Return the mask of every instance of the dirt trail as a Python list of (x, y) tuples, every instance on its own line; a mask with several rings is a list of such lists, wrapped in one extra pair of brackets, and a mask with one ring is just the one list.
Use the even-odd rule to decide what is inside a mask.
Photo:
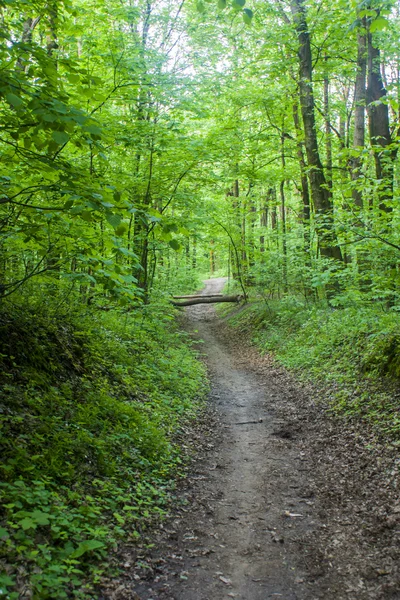
[[(211, 379), (210, 412), (192, 431), (182, 431), (183, 443), (192, 435), (191, 445), (199, 448), (186, 480), (177, 489), (175, 506), (171, 515), (151, 537), (153, 549), (127, 544), (117, 558), (126, 570), (124, 575), (110, 582), (104, 600), (268, 600), (400, 600), (400, 460), (395, 449), (379, 444), (373, 433), (361, 424), (344, 423), (331, 417), (322, 404), (323, 395), (314, 388), (302, 388), (290, 374), (268, 357), (263, 357), (216, 316), (214, 305), (198, 305), (185, 309), (189, 328), (199, 341), (199, 349), (204, 353)], [(224, 279), (207, 280), (203, 293), (218, 293), (225, 283)]]
[[(169, 554), (175, 576), (147, 590), (138, 585), (137, 591), (141, 598), (173, 598), (177, 600), (225, 600), (229, 598), (244, 600), (265, 600), (269, 598), (300, 599), (308, 597), (303, 569), (304, 564), (296, 545), (296, 538), (307, 529), (316, 527), (317, 520), (313, 512), (313, 502), (309, 497), (305, 470), (300, 450), (286, 439), (291, 434), (282, 429), (282, 422), (276, 415), (277, 389), (242, 366), (237, 365), (228, 348), (216, 335), (216, 319), (214, 306), (199, 305), (188, 309), (188, 317), (205, 344), (200, 348), (206, 355), (212, 384), (211, 399), (215, 404), (221, 420), (222, 434), (218, 444), (210, 454), (202, 470), (192, 477), (192, 482), (198, 489), (192, 490), (188, 513), (183, 523), (177, 523), (179, 530), (175, 537), (180, 536), (184, 551), (177, 556)], [(204, 293), (215, 293), (220, 291), (225, 283), (224, 279), (207, 280)]]

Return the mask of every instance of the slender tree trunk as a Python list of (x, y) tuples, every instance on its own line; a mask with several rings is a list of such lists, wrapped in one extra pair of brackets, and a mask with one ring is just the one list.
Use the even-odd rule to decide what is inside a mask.
[[(239, 196), (240, 194), (239, 181), (237, 178), (234, 182), (230, 195), (233, 196), (233, 200), (232, 204), (234, 211), (235, 229), (239, 230), (239, 234), (241, 237), (241, 231), (240, 208)], [(239, 273), (238, 269), (239, 267), (236, 263), (235, 258), (232, 254), (232, 271), (234, 279), (236, 279), (239, 277)], [(238, 165), (236, 165), (236, 169), (238, 169)]]
[(392, 208), (391, 203), (393, 196), (394, 161), (396, 152), (388, 147), (392, 142), (389, 124), (389, 112), (387, 103), (381, 102), (386, 96), (386, 90), (382, 78), (381, 72), (380, 51), (378, 47), (374, 44), (370, 31), (367, 36), (368, 40), (368, 76), (367, 99), (367, 108), (369, 120), (369, 132), (374, 154), (376, 178), (381, 181), (379, 196), (379, 205), (380, 209), (386, 212), (391, 212)]
[(305, 144), (308, 164), (311, 189), (316, 215), (316, 230), (318, 235), (321, 254), (327, 257), (342, 260), (342, 255), (334, 229), (332, 196), (325, 178), (318, 148), (317, 132), (315, 118), (315, 107), (312, 82), (312, 58), (310, 36), (306, 20), (306, 15), (303, 0), (291, 0), (291, 9), (299, 40), (299, 70), (300, 80), (299, 84), (300, 92), (300, 101), (305, 137)]
[(215, 272), (216, 268), (215, 261), (215, 257), (214, 240), (211, 240), (210, 243), (210, 273), (212, 276)]
[[(30, 17), (25, 20), (23, 24), (23, 30), (21, 39), (22, 45), (27, 44), (31, 44), (34, 30), (40, 21), (41, 20), (41, 16), (34, 18), (34, 19)], [(29, 60), (25, 57), (23, 58), (20, 56), (17, 61), (17, 68), (21, 71), (25, 71), (29, 64)]]
[(49, 14), (49, 32), (47, 36), (47, 40), (46, 46), (48, 55), (52, 56), (53, 52), (58, 48), (57, 31), (57, 25), (58, 11), (57, 0), (48, 4)]
[(324, 80), (324, 110), (325, 140), (326, 162), (326, 173), (327, 183), (330, 190), (332, 190), (333, 184), (333, 179), (332, 146), (332, 138), (330, 118), (330, 109), (329, 86), (329, 79), (327, 75), (325, 75)]
[(192, 268), (194, 271), (197, 267), (197, 240), (195, 236), (193, 237), (192, 246)]
[(301, 180), (302, 202), (302, 219), (304, 234), (304, 248), (307, 255), (310, 251), (310, 198), (308, 181), (306, 168), (306, 164), (303, 151), (302, 135), (298, 112), (298, 106), (297, 102), (294, 102), (293, 107), (293, 119), (296, 133), (297, 147), (297, 155), (299, 164)]
[(241, 218), (241, 256), (243, 267), (244, 274), (246, 275), (247, 269), (247, 227), (246, 220), (247, 204), (246, 199), (243, 199), (241, 210), (242, 213)]
[[(268, 227), (268, 214), (269, 210), (268, 203), (268, 199), (264, 202), (262, 199), (260, 210), (260, 227), (263, 229)], [(265, 235), (262, 231), (259, 238), (259, 250), (262, 255), (265, 251)]]
[(189, 271), (190, 267), (190, 240), (188, 239), (186, 240), (185, 249), (185, 269), (186, 273)]
[(275, 187), (271, 187), (268, 192), (268, 200), (270, 205), (271, 221), (271, 229), (276, 231), (277, 227), (277, 216), (276, 195), (276, 191)]
[(250, 210), (249, 215), (250, 223), (248, 239), (248, 244), (249, 250), (248, 252), (249, 266), (250, 270), (255, 264), (255, 243), (256, 207), (253, 199), (251, 197), (250, 202)]
[[(365, 113), (366, 91), (367, 50), (366, 34), (358, 32), (357, 41), (358, 45), (357, 56), (357, 70), (354, 95), (354, 125), (353, 148), (358, 149), (364, 148), (365, 143)], [(356, 183), (360, 179), (362, 162), (360, 156), (353, 156), (349, 162), (351, 176), (354, 186), (352, 190), (352, 195), (355, 205), (362, 209), (363, 206), (363, 195), (361, 190), (356, 187)], [(366, 28), (365, 16), (362, 23), (363, 28)]]
[(282, 266), (283, 274), (283, 278), (284, 290), (286, 293), (288, 288), (287, 269), (287, 259), (286, 216), (285, 182), (285, 170), (286, 166), (285, 157), (285, 145), (284, 127), (282, 127), (281, 142), (281, 155), (282, 177), (280, 184), (281, 215), (282, 229), (282, 242), (283, 262)]
[[(145, 302), (148, 302), (148, 282), (149, 276), (148, 269), (149, 237), (150, 229), (148, 225), (145, 221), (143, 213), (136, 212), (134, 219), (134, 238), (135, 252), (139, 257), (139, 267), (135, 270), (134, 274), (138, 281), (138, 285), (143, 289)], [(143, 64), (143, 71), (142, 79), (139, 85), (137, 100), (137, 122), (142, 125), (149, 121), (150, 117), (148, 109), (149, 105), (149, 97), (148, 92), (143, 83), (147, 73), (145, 55), (147, 46), (150, 24), (152, 7), (151, 0), (146, 0), (143, 13), (143, 24), (141, 34), (141, 44), (139, 54)], [(148, 169), (146, 190), (142, 197), (142, 208), (144, 211), (151, 205), (151, 190), (153, 169), (154, 151), (154, 132), (151, 142), (151, 146)], [(136, 165), (135, 167), (136, 177), (139, 177), (141, 169), (141, 164), (146, 162), (142, 160), (142, 156), (139, 151), (136, 155)]]

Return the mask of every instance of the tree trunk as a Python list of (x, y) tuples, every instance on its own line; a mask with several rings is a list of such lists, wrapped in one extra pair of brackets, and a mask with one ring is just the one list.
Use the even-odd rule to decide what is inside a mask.
[[(241, 231), (240, 208), (239, 198), (240, 192), (239, 185), (239, 181), (240, 180), (236, 179), (232, 187), (232, 191), (229, 192), (229, 195), (233, 197), (232, 206), (234, 210), (234, 216), (235, 228), (239, 231), (241, 237)], [(239, 277), (239, 271), (240, 267), (235, 260), (235, 257), (232, 252), (232, 270), (233, 278), (236, 279)], [(238, 165), (236, 165), (236, 170), (238, 170)]]
[(297, 145), (297, 155), (299, 163), (301, 182), (302, 204), (302, 219), (304, 234), (304, 249), (307, 255), (310, 251), (310, 198), (308, 181), (306, 168), (306, 164), (303, 152), (303, 148), (302, 135), (298, 112), (298, 107), (297, 102), (294, 102), (293, 107), (293, 119), (296, 133)]
[(245, 278), (248, 268), (247, 260), (247, 227), (246, 220), (247, 204), (246, 199), (243, 199), (241, 210), (242, 214), (241, 215), (241, 253), (242, 267)]
[(367, 99), (367, 108), (369, 120), (369, 132), (374, 154), (376, 178), (381, 181), (379, 196), (379, 208), (387, 213), (392, 211), (391, 201), (393, 197), (394, 161), (396, 152), (387, 148), (392, 142), (389, 124), (389, 114), (388, 105), (382, 102), (382, 99), (386, 97), (386, 90), (383, 83), (380, 67), (380, 50), (373, 43), (372, 34), (368, 32), (368, 76)]
[[(365, 143), (365, 112), (366, 90), (367, 49), (367, 44), (366, 35), (358, 32), (357, 71), (355, 86), (354, 99), (355, 110), (354, 115), (354, 125), (353, 148), (360, 149), (364, 147)], [(360, 177), (362, 161), (360, 156), (354, 156), (349, 162), (351, 176), (354, 186)], [(353, 186), (352, 195), (355, 205), (362, 209), (363, 206), (363, 196), (361, 190)], [(365, 16), (362, 22), (363, 29), (367, 26)]]
[[(263, 228), (267, 228), (268, 224), (268, 214), (269, 210), (268, 203), (268, 197), (265, 202), (261, 201), (262, 203), (260, 209), (260, 227)], [(259, 247), (260, 253), (264, 253), (265, 251), (265, 236), (263, 232), (261, 235), (260, 233), (259, 241), (260, 245)]]
[(216, 269), (215, 262), (215, 255), (214, 244), (214, 240), (211, 240), (210, 243), (210, 274), (213, 275)]
[(281, 155), (282, 177), (280, 184), (281, 215), (282, 229), (282, 241), (283, 263), (282, 265), (283, 269), (283, 278), (284, 290), (286, 293), (288, 289), (287, 270), (287, 259), (286, 216), (285, 182), (285, 170), (286, 166), (285, 157), (285, 147), (284, 145), (285, 141), (284, 128), (282, 128), (281, 139)]
[(195, 236), (193, 237), (192, 246), (192, 269), (196, 270), (197, 266), (197, 240)]
[(183, 307), (185, 306), (189, 306), (193, 305), (207, 303), (205, 304), (213, 303), (226, 302), (230, 303), (239, 302), (245, 298), (241, 295), (229, 295), (231, 296), (209, 297), (205, 296), (197, 298), (189, 298), (189, 299), (177, 302), (173, 300), (170, 301), (175, 306)]
[(291, 0), (291, 9), (299, 41), (299, 74), (300, 102), (305, 135), (305, 142), (312, 196), (316, 214), (316, 230), (318, 235), (321, 254), (327, 257), (342, 260), (342, 254), (338, 244), (334, 228), (332, 197), (325, 178), (318, 148), (317, 134), (315, 118), (315, 108), (312, 81), (312, 59), (310, 39), (303, 0)]
[(332, 143), (332, 138), (330, 118), (330, 110), (329, 87), (329, 79), (327, 75), (325, 75), (324, 80), (324, 103), (325, 137), (326, 163), (327, 183), (330, 190), (332, 190), (333, 184)]
[(270, 205), (271, 211), (271, 226), (272, 230), (276, 230), (277, 226), (277, 217), (276, 196), (276, 191), (275, 187), (271, 187), (268, 191), (268, 201)]
[(250, 223), (248, 229), (249, 234), (248, 235), (248, 254), (249, 268), (252, 269), (255, 264), (255, 232), (256, 208), (255, 203), (252, 197), (249, 202), (250, 207), (249, 216)]
[(208, 298), (218, 298), (223, 296), (223, 294), (221, 293), (217, 293), (215, 294), (210, 294), (204, 295), (200, 294), (188, 295), (178, 296), (180, 295), (175, 295), (174, 294), (173, 299), (188, 299), (203, 298), (207, 297)]
[(49, 14), (49, 32), (46, 39), (46, 47), (48, 56), (52, 56), (54, 51), (58, 48), (57, 33), (57, 26), (58, 12), (57, 1), (48, 4)]

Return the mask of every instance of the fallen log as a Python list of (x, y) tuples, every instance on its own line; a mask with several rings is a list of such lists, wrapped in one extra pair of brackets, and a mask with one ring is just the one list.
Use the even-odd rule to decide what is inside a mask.
[(230, 302), (239, 302), (244, 299), (242, 295), (231, 295), (229, 296), (219, 296), (221, 297), (204, 296), (196, 298), (189, 299), (179, 302), (172, 300), (171, 301), (174, 306), (188, 306), (198, 304), (207, 303)]
[(224, 295), (222, 294), (208, 294), (200, 295), (202, 294), (197, 294), (195, 295), (173, 296), (174, 299), (190, 299), (203, 298), (207, 297), (208, 298), (221, 297)]

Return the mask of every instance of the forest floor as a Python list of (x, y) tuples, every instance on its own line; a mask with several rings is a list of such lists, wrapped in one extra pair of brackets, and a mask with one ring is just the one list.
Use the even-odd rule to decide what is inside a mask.
[[(187, 326), (202, 343), (200, 350), (204, 353), (211, 380), (210, 407), (206, 416), (191, 434), (197, 449), (197, 456), (177, 492), (177, 505), (154, 535), (152, 549), (135, 551), (125, 548), (118, 557), (125, 567), (125, 574), (112, 582), (101, 597), (114, 600), (268, 600), (367, 600), (400, 599), (400, 503), (396, 493), (399, 460), (394, 451), (378, 443), (363, 426), (340, 421), (331, 416), (324, 403), (310, 387), (300, 384), (269, 356), (263, 356), (217, 316), (213, 305), (199, 305), (186, 309)], [(216, 293), (222, 289), (225, 279), (207, 280), (204, 293)]]

